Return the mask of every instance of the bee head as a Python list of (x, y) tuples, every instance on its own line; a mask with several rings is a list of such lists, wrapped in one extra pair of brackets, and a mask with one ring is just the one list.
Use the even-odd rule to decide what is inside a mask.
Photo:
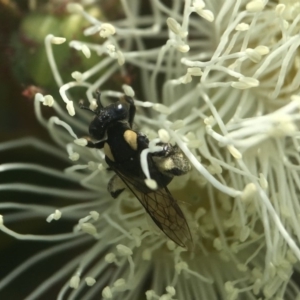
[(123, 121), (127, 121), (128, 117), (128, 106), (126, 103), (122, 103), (118, 101), (118, 102), (109, 105), (105, 107), (102, 106), (97, 108), (94, 112), (96, 115), (89, 127), (89, 132), (91, 136), (98, 140), (103, 139), (105, 135), (105, 133), (108, 127), (113, 126), (116, 122)]
[(132, 101), (130, 97), (129, 101), (125, 96), (118, 101), (105, 107), (101, 104), (101, 93), (97, 90), (96, 97), (97, 105), (98, 107), (94, 110), (91, 109), (81, 104), (80, 107), (91, 112), (95, 114), (94, 118), (90, 124), (89, 128), (89, 132), (92, 137), (98, 140), (100, 140), (104, 138), (106, 131), (108, 127), (112, 126), (118, 122), (122, 121), (129, 122), (133, 122), (129, 118), (131, 101)]

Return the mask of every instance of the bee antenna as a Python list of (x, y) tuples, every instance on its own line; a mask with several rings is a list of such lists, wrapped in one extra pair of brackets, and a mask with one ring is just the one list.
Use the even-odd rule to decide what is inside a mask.
[(97, 112), (91, 109), (90, 108), (83, 105), (81, 101), (79, 104), (79, 106), (80, 108), (91, 112), (95, 114), (97, 114)]

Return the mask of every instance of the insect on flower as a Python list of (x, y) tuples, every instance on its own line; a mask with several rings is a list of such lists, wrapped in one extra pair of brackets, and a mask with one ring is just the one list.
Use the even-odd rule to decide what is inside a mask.
[(114, 170), (115, 174), (110, 180), (108, 184), (108, 190), (114, 199), (123, 191), (127, 188), (131, 191), (140, 202), (156, 224), (167, 236), (177, 244), (183, 247), (187, 247), (192, 241), (191, 234), (187, 222), (183, 213), (176, 201), (168, 190), (167, 186), (175, 176), (186, 174), (192, 167), (177, 145), (173, 146), (169, 143), (159, 143), (158, 145), (162, 147), (161, 151), (148, 154), (147, 160), (150, 176), (157, 184), (157, 189), (154, 190), (148, 187), (145, 182), (146, 177), (142, 169), (140, 159), (141, 152), (145, 149), (149, 147), (149, 140), (143, 133), (133, 130), (132, 127), (136, 109), (132, 98), (128, 96), (124, 96), (121, 100), (104, 107), (101, 102), (100, 97), (100, 93), (97, 93), (97, 109), (93, 110), (83, 106), (81, 108), (93, 112), (95, 116), (89, 127), (89, 133), (96, 141), (87, 140), (87, 147), (100, 149), (104, 148), (105, 158), (110, 170)]

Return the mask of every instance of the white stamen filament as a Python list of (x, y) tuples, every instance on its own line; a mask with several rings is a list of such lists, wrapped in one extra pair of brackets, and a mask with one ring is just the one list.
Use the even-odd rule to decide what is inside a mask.
[[(151, 1), (151, 10), (140, 16), (141, 0), (121, 0), (114, 18), (106, 8), (97, 15), (88, 10), (93, 1), (67, 4), (67, 11), (85, 19), (84, 40), (69, 41), (69, 46), (78, 51), (85, 63), (98, 58), (94, 66), (87, 70), (75, 64), (70, 72), (73, 81), (63, 83), (61, 73), (66, 63), (57, 65), (52, 47), (57, 47), (66, 40), (49, 34), (45, 39), (46, 52), (50, 67), (62, 99), (39, 93), (35, 95), (34, 108), (38, 120), (48, 131), (58, 147), (45, 144), (34, 139), (23, 139), (0, 144), (0, 151), (7, 152), (23, 147), (36, 147), (50, 163), (59, 160), (69, 163), (64, 172), (32, 163), (1, 163), (0, 174), (37, 174), (47, 178), (42, 186), (28, 175), (26, 183), (1, 183), (0, 192), (13, 193), (14, 202), (1, 202), (0, 230), (16, 240), (60, 242), (27, 260), (0, 281), (0, 288), (13, 287), (15, 278), (29, 275), (32, 267), (55, 254), (78, 253), (55, 271), (44, 283), (31, 289), (26, 299), (44, 298), (53, 286), (62, 286), (57, 299), (102, 297), (106, 299), (160, 299), (254, 299), (259, 298), (293, 300), (299, 298), (300, 290), (296, 280), (300, 258), (299, 199), (300, 182), (299, 85), (300, 80), (299, 35), (300, 22), (299, 5), (290, 0), (276, 3), (261, 0), (233, 1), (174, 0), (172, 6), (158, 0)], [(184, 176), (174, 176), (168, 188), (182, 210), (193, 237), (192, 249), (180, 247), (171, 240), (152, 222), (139, 201), (126, 189), (114, 200), (106, 190), (114, 171), (108, 170), (103, 149), (89, 149), (86, 136), (93, 115), (78, 108), (79, 98), (77, 90), (85, 90), (87, 106), (96, 110), (95, 90), (100, 89), (104, 106), (123, 97), (121, 86), (128, 97), (138, 96), (133, 130), (144, 132), (150, 140), (149, 147), (142, 151), (139, 158), (146, 186), (153, 190), (152, 196), (160, 183), (151, 178), (148, 161), (164, 148), (157, 143), (177, 144), (191, 164), (193, 169)], [(47, 229), (70, 221), (60, 234), (31, 234), (32, 224), (16, 233), (10, 223), (16, 222), (29, 223), (33, 219), (48, 220)], [(146, 209), (159, 213), (168, 208), (166, 198), (159, 196), (154, 203), (146, 202)], [(40, 202), (26, 203), (20, 192), (32, 196), (39, 194)], [(186, 234), (172, 228), (168, 218), (163, 223), (180, 236)], [(145, 280), (149, 280), (150, 290), (143, 290)], [(57, 180), (63, 181), (59, 189), (55, 185)], [(45, 119), (46, 111), (55, 116)], [(107, 89), (118, 84), (116, 90)]]

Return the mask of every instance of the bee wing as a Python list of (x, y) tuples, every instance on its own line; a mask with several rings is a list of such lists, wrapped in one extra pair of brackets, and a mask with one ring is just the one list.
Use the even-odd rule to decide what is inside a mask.
[(166, 187), (158, 190), (145, 193), (141, 192), (141, 190), (145, 190), (145, 185), (138, 180), (132, 179), (115, 170), (117, 174), (140, 202), (144, 207), (147, 212), (158, 227), (173, 241), (180, 246), (189, 248), (192, 243), (192, 238), (189, 227), (182, 211), (174, 198)]
[(187, 247), (192, 241), (191, 234), (187, 222), (183, 213), (176, 201), (172, 196), (168, 189), (166, 187), (159, 190), (151, 192), (146, 194), (140, 193), (140, 197), (137, 197), (143, 205), (148, 213), (156, 224), (169, 238), (182, 247)]

